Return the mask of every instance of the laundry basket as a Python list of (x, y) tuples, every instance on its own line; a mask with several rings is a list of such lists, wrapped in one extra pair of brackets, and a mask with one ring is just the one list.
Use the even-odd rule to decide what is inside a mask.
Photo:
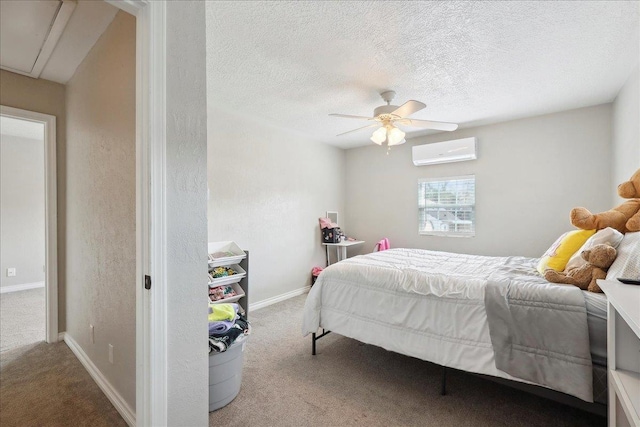
[(225, 352), (217, 353), (210, 353), (209, 358), (209, 412), (214, 411), (223, 407), (230, 403), (239, 393), (241, 386), (243, 363), (244, 346), (247, 340), (246, 339), (241, 342), (231, 345)]

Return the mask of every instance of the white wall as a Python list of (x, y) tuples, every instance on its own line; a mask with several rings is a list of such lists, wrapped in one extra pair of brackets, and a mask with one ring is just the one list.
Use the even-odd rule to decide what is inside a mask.
[[(68, 83), (66, 93), (67, 128), (66, 235), (67, 248), (66, 265), (67, 334), (71, 336), (131, 408), (135, 408), (135, 350), (136, 346), (135, 297), (136, 247), (135, 218), (135, 18), (123, 12), (119, 12), (93, 47)], [(108, 344), (114, 345), (114, 364), (108, 361)], [(90, 340), (89, 323), (95, 326), (95, 343)]]
[(208, 95), (208, 150), (210, 200), (208, 205), (209, 241), (233, 240), (250, 253), (250, 303), (253, 304), (309, 285), (312, 266), (325, 266), (325, 253), (321, 244), (318, 218), (324, 216), (327, 210), (337, 210), (344, 219), (344, 150), (310, 140), (266, 124), (229, 114), (215, 108), (215, 93)]
[[(4, 134), (0, 136), (0, 242), (0, 270), (1, 274), (0, 287), (39, 282), (44, 282), (45, 276), (43, 268), (45, 264), (45, 220), (44, 189), (44, 140), (26, 138)], [(16, 268), (16, 277), (7, 277), (6, 271), (10, 267)], [(44, 136), (44, 125), (42, 129)]]
[(613, 104), (612, 113), (612, 129), (613, 133), (612, 142), (612, 207), (617, 205), (623, 201), (617, 194), (617, 186), (621, 183), (627, 181), (640, 166), (640, 97), (639, 68), (636, 68), (620, 91)]
[[(360, 238), (368, 241), (364, 251), (371, 251), (374, 242), (383, 237), (389, 237), (392, 247), (411, 247), (471, 254), (540, 256), (562, 232), (572, 229), (568, 219), (571, 208), (582, 205), (596, 211), (609, 209), (611, 197), (610, 153), (611, 131), (611, 106), (608, 104), (563, 112), (411, 139), (404, 145), (393, 148), (387, 157), (385, 148), (373, 145), (348, 150), (346, 156), (346, 208), (348, 229)], [(460, 238), (418, 235), (417, 183), (420, 178), (476, 174), (476, 237)], [(411, 145), (476, 136), (479, 141), (479, 160), (440, 165), (416, 167), (411, 162)]]
[(166, 198), (168, 262), (166, 266), (168, 278), (167, 336), (168, 426), (208, 426), (208, 401), (207, 288), (206, 284), (207, 264), (206, 260), (207, 248), (206, 186), (207, 168), (206, 44), (205, 1), (172, 1), (166, 3), (167, 41), (167, 127), (166, 131), (167, 143), (166, 159), (167, 171)]

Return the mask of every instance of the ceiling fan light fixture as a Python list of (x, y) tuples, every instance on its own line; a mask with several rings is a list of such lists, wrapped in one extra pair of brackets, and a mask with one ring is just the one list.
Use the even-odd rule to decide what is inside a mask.
[(390, 146), (399, 145), (404, 143), (407, 141), (403, 138), (405, 137), (405, 132), (396, 127), (391, 127), (387, 133), (387, 138), (389, 147)]
[(389, 147), (396, 145), (400, 145), (406, 142), (404, 132), (395, 126), (396, 124), (427, 129), (446, 131), (453, 131), (457, 129), (458, 125), (454, 123), (440, 122), (418, 119), (413, 119), (409, 117), (413, 114), (427, 107), (424, 103), (414, 100), (409, 100), (400, 106), (390, 105), (396, 93), (388, 90), (381, 93), (381, 95), (386, 104), (375, 108), (373, 117), (359, 116), (332, 113), (331, 116), (358, 119), (370, 121), (371, 124), (339, 134), (338, 136), (348, 134), (372, 127), (382, 126), (372, 133), (370, 140), (378, 145), (385, 145)]
[(373, 133), (370, 139), (375, 143), (379, 145), (383, 145), (382, 144), (387, 138), (387, 129), (384, 127), (380, 127), (380, 128), (373, 132)]

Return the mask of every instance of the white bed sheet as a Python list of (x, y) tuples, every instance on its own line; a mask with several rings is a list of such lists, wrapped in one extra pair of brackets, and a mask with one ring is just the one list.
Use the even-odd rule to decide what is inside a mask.
[[(394, 249), (387, 251), (351, 258), (332, 265), (321, 274), (309, 293), (305, 306), (303, 322), (303, 335), (315, 332), (321, 327), (362, 342), (379, 346), (389, 350), (460, 370), (489, 375), (527, 383), (496, 368), (485, 308), (484, 293), (488, 276), (505, 264), (506, 258), (468, 255), (410, 249)], [(522, 266), (521, 274), (534, 282), (536, 258), (518, 258), (516, 262)]]

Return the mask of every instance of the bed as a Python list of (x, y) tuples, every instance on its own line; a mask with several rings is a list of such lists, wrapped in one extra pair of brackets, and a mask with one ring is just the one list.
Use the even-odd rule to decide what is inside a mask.
[(572, 286), (550, 284), (536, 273), (536, 259), (520, 257), (490, 257), (411, 249), (394, 249), (346, 259), (326, 268), (310, 291), (305, 304), (302, 330), (304, 335), (313, 334), (315, 350), (316, 335), (321, 328), (369, 344), (448, 367), (518, 382), (537, 385), (576, 397), (586, 402), (606, 402), (606, 352), (606, 299), (603, 294), (588, 293)]

